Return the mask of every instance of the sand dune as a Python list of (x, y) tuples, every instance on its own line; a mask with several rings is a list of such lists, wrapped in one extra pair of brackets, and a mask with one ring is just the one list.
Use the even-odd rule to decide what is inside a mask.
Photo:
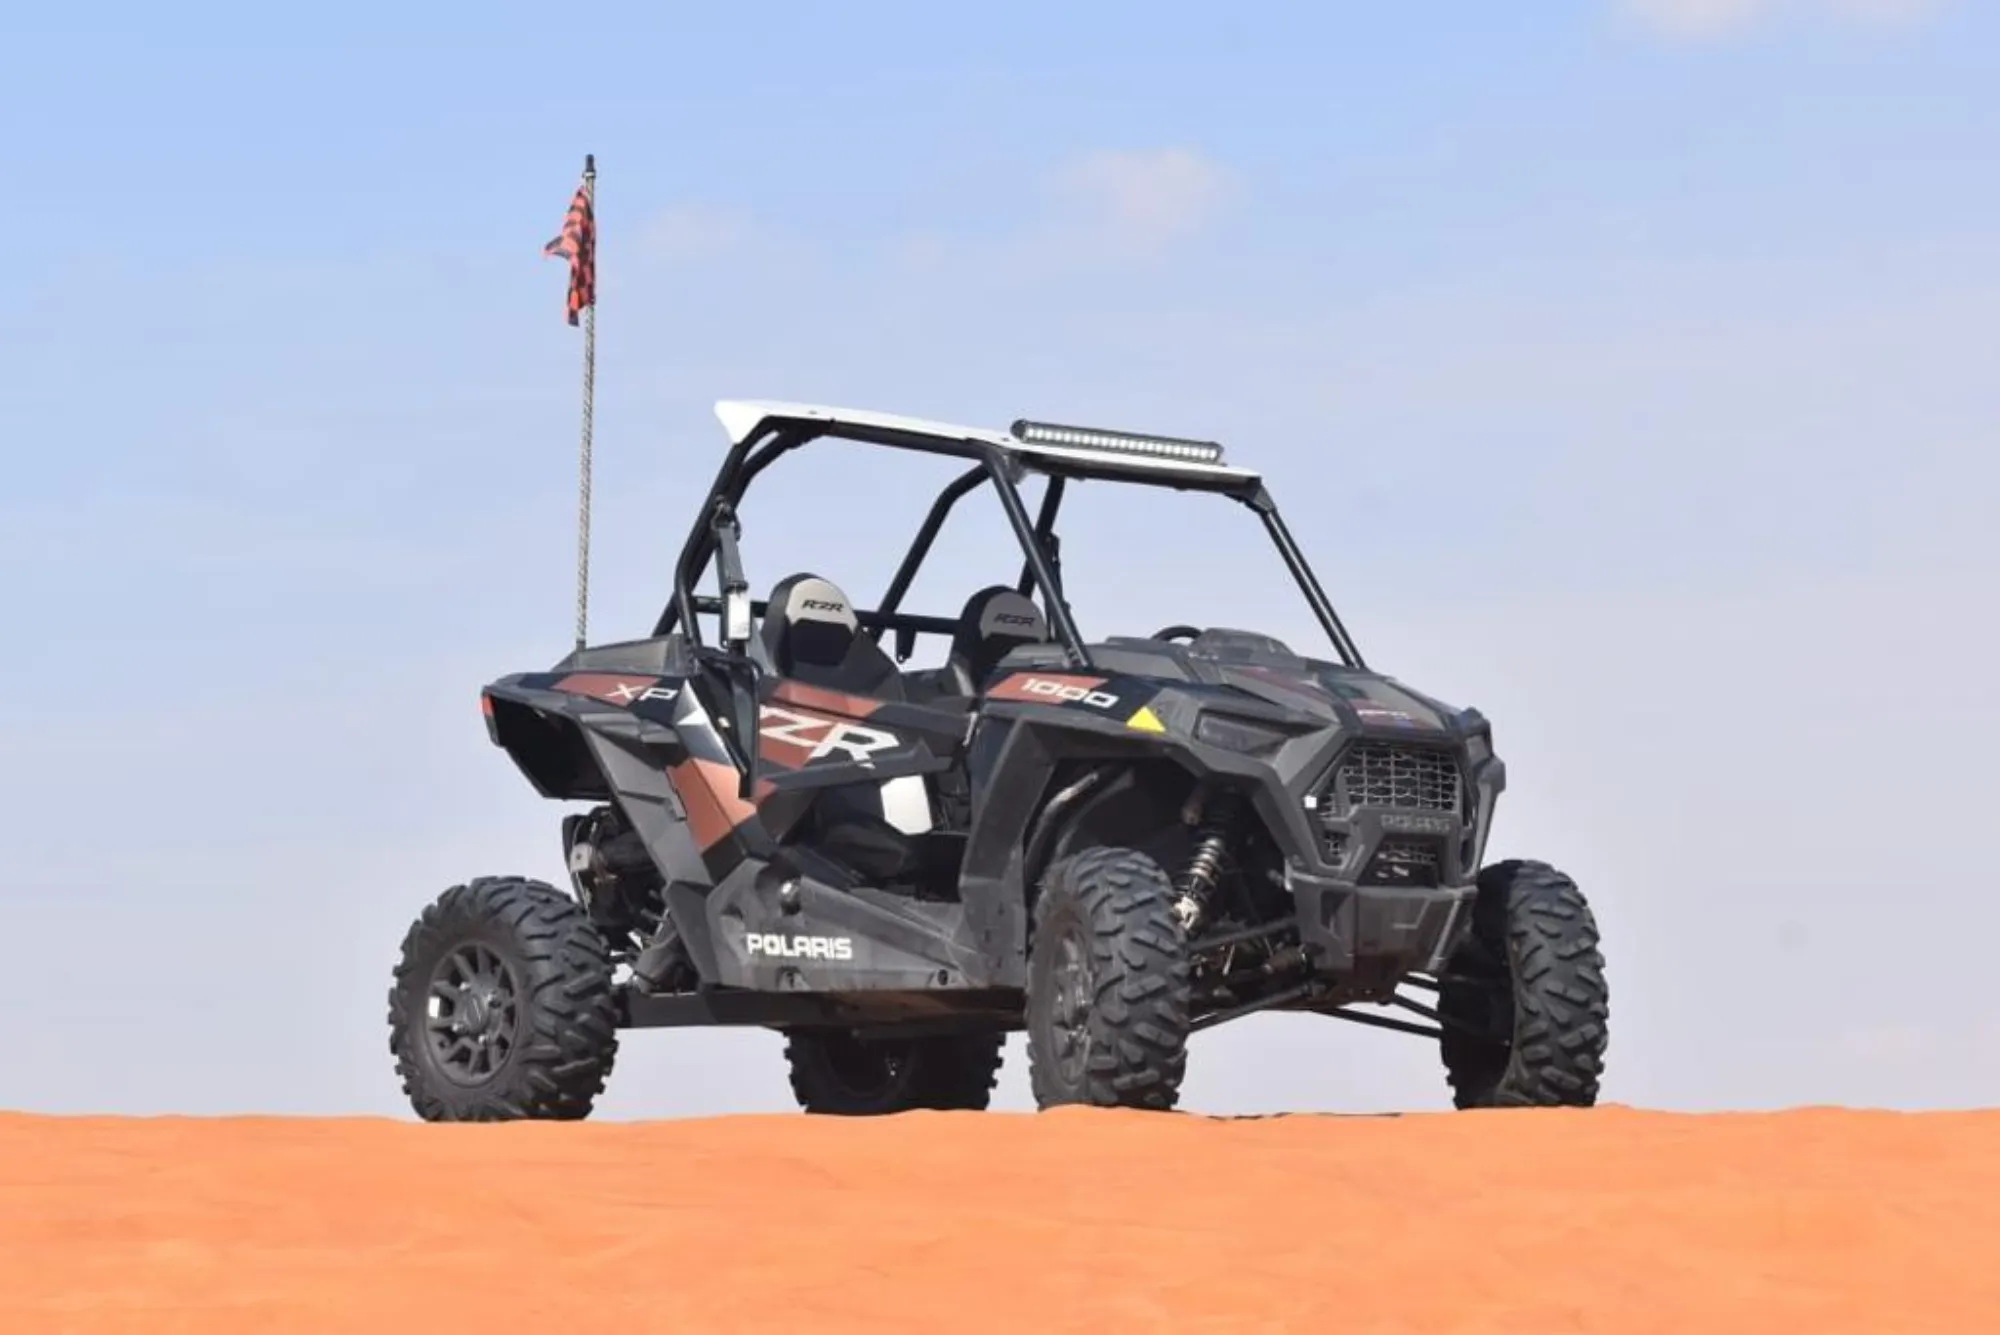
[(870, 1121), (768, 1116), (673, 1123), (432, 1127), (392, 1121), (0, 1118), (0, 1331), (29, 1332), (611, 1331), (1235, 1331), (1978, 1332), (2000, 1325), (2000, 1113), (1898, 1115), (1833, 1110), (1689, 1117), (1607, 1108), (1594, 1111), (1225, 1121), (1076, 1110), (1037, 1115), (920, 1114)]

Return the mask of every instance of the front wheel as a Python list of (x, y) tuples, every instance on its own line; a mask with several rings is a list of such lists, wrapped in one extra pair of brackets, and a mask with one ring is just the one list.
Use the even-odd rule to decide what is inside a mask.
[(599, 929), (577, 901), (544, 882), (517, 878), (480, 878), (445, 891), (408, 930), (389, 996), (390, 1045), (406, 1096), (419, 1116), (428, 1121), (578, 1120), (588, 1116), (614, 1064), (618, 1034), (609, 947)]
[(1026, 999), (1027, 1046), (1031, 1088), (1039, 1108), (1076, 1104), (1169, 1111), (1176, 1105), (1185, 1070), (1190, 1018), (1190, 970), (1182, 929), (1173, 911), (1174, 885), (1156, 860), (1137, 850), (1102, 846), (1065, 859), (1052, 868), (1035, 904)]
[(1441, 1055), (1457, 1108), (1593, 1106), (1597, 1098), (1608, 1044), (1609, 1002), (1598, 930), (1585, 896), (1570, 878), (1545, 863), (1517, 860), (1486, 867), (1478, 877), (1471, 933), (1447, 967), (1440, 986)]

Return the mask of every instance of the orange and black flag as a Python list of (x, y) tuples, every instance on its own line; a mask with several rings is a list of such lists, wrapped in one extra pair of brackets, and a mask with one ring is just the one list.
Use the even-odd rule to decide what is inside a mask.
[(590, 186), (587, 180), (577, 190), (569, 207), (560, 234), (545, 245), (543, 253), (548, 256), (568, 259), (570, 267), (566, 312), (568, 325), (578, 325), (581, 310), (594, 306), (595, 286), (595, 224)]

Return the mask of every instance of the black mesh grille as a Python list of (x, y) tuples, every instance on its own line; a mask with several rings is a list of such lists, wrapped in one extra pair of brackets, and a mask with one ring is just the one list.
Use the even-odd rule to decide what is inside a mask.
[(1460, 772), (1455, 756), (1444, 750), (1380, 742), (1363, 742), (1353, 747), (1340, 762), (1326, 796), (1329, 814), (1344, 815), (1359, 807), (1459, 815), (1463, 796)]

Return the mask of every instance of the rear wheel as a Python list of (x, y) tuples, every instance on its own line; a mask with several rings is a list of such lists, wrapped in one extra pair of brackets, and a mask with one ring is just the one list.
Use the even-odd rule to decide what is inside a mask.
[(1171, 908), (1176, 893), (1169, 877), (1154, 859), (1134, 849), (1103, 846), (1065, 859), (1051, 870), (1035, 904), (1026, 1004), (1028, 1061), (1033, 1094), (1040, 1108), (1075, 1104), (1167, 1110), (1174, 1108), (1185, 1071), (1190, 1014), (1190, 972), (1182, 930)]
[(481, 878), (445, 891), (408, 930), (389, 996), (390, 1045), (405, 1094), (420, 1117), (428, 1121), (577, 1120), (587, 1117), (613, 1066), (618, 1043), (609, 948), (600, 930), (574, 899), (544, 882), (515, 878)]
[(1457, 1108), (1556, 1106), (1588, 1107), (1596, 1102), (1608, 1043), (1608, 991), (1596, 923), (1584, 895), (1569, 877), (1540, 861), (1507, 861), (1486, 868), (1479, 874), (1471, 934), (1448, 966), (1440, 988), (1441, 1054)]
[(786, 1047), (791, 1087), (801, 1108), (808, 1113), (842, 1115), (882, 1115), (919, 1109), (981, 1111), (988, 1107), (1002, 1059), (1003, 1035), (997, 1032), (912, 1039), (868, 1039), (848, 1030), (801, 1030), (789, 1034)]

